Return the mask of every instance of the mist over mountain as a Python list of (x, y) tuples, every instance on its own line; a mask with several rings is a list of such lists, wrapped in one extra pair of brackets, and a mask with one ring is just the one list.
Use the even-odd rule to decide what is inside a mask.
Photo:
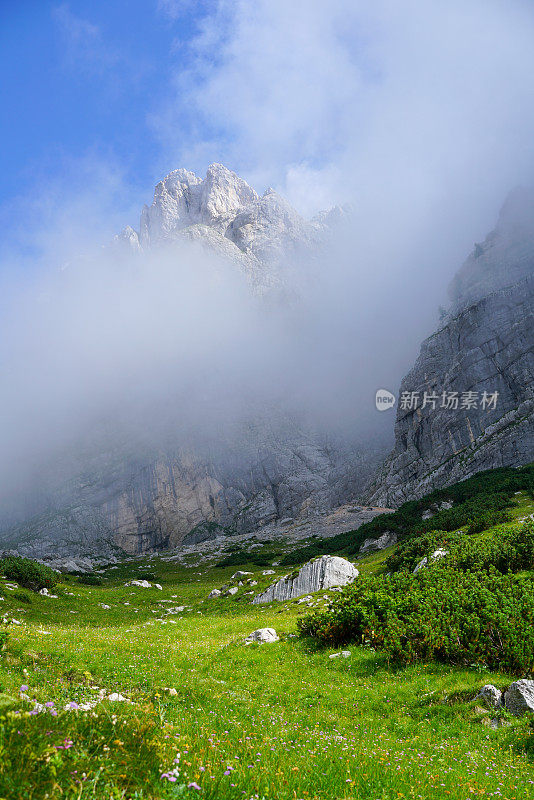
[[(527, 353), (530, 337), (528, 292), (514, 302), (487, 298), (524, 280), (531, 266), (531, 201), (521, 193), (508, 202), (494, 232), (485, 239), (509, 190), (519, 184), (530, 185), (534, 174), (533, 17), (528, 3), (308, 3), (305, 14), (281, 1), (202, 6), (184, 41), (172, 40), (164, 67), (144, 73), (140, 58), (122, 59), (105, 47), (104, 31), (65, 11), (55, 16), (94, 118), (106, 95), (110, 147), (82, 146), (88, 127), (79, 125), (76, 148), (52, 149), (42, 158), (38, 140), (23, 179), (0, 208), (0, 356), (3, 376), (0, 417), (0, 520), (6, 543), (25, 538), (47, 552), (81, 542), (112, 542), (132, 552), (181, 543), (199, 524), (212, 523), (227, 532), (252, 528), (269, 520), (312, 515), (350, 498), (369, 496), (368, 482), (393, 444), (393, 412), (382, 414), (374, 406), (380, 387), (396, 394), (404, 375), (410, 374), (422, 340), (444, 342), (417, 366), (417, 388), (449, 382), (463, 391), (462, 375), (485, 363), (479, 379), (496, 377), (509, 413), (523, 404), (531, 366), (521, 358), (517, 375), (513, 371), (514, 331), (521, 329), (522, 355)], [(452, 455), (442, 437), (446, 420), (418, 427), (418, 414), (398, 417), (395, 455), (383, 483), (372, 482), (380, 501), (397, 502)], [(470, 419), (471, 434), (461, 414), (451, 431), (454, 461), (486, 429), (483, 418)], [(145, 126), (134, 138), (131, 118), (113, 114), (113, 91), (129, 108), (137, 97)], [(510, 440), (505, 449), (507, 464), (526, 456)], [(91, 106), (91, 83), (99, 75), (98, 110)], [(164, 13), (171, 20), (182, 19), (183, 8)], [(158, 180), (152, 201), (139, 211)], [(24, 141), (31, 126), (17, 127)]]
[[(241, 178), (220, 165), (212, 165), (203, 180), (184, 170), (173, 172), (156, 187), (153, 204), (142, 210), (139, 233), (129, 226), (102, 250), (69, 262), (47, 285), (36, 301), (17, 308), (17, 330), (23, 337), (10, 346), (11, 390), (4, 399), (14, 421), (33, 409), (25, 423), (4, 427), (2, 501), (5, 541), (42, 555), (117, 546), (131, 553), (177, 545), (205, 522), (220, 534), (248, 530), (274, 520), (322, 512), (357, 494), (387, 446), (387, 434), (372, 405), (373, 374), (360, 384), (349, 364), (357, 327), (341, 315), (332, 327), (331, 293), (338, 293), (336, 270), (325, 270), (349, 222), (349, 212), (338, 208), (308, 222), (271, 189), (260, 197)], [(40, 386), (41, 398), (37, 405), (31, 387)], [(351, 407), (359, 396), (361, 410)]]

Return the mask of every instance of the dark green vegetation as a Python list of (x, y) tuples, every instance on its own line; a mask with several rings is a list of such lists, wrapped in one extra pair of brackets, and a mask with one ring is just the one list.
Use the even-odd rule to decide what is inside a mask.
[[(381, 573), (364, 577), (335, 599), (328, 610), (316, 613), (299, 622), (300, 632), (331, 644), (356, 642), (380, 649), (393, 662), (404, 664), (433, 659), (447, 663), (467, 665), (474, 663), (524, 676), (534, 671), (534, 521), (512, 522), (518, 483), (530, 484), (530, 467), (519, 470), (499, 470), (497, 476), (486, 472), (487, 484), (480, 476), (448, 489), (449, 497), (460, 499), (458, 505), (434, 514), (431, 518), (414, 523), (408, 531), (400, 529), (400, 543), (384, 560)], [(418, 515), (430, 506), (426, 497), (417, 507)], [(474, 497), (466, 497), (466, 489), (470, 484), (477, 492)], [(439, 551), (440, 557), (433, 560), (433, 554)], [(410, 504), (409, 513), (414, 513), (414, 506)], [(423, 562), (425, 567), (415, 570)]]
[(32, 560), (25, 558), (13, 556), (6, 556), (0, 559), (0, 573), (10, 580), (16, 581), (19, 585), (37, 592), (43, 588), (52, 589), (57, 585), (57, 574), (49, 567)]
[[(294, 636), (304, 608), (298, 602), (251, 605), (246, 582), (235, 596), (208, 600), (208, 592), (230, 582), (236, 566), (252, 571), (258, 592), (288, 569), (266, 576), (249, 564), (186, 567), (159, 558), (126, 561), (97, 576), (99, 584), (89, 585), (77, 576), (61, 576), (55, 599), (11, 587), (15, 579), (0, 580), (1, 609), (6, 622), (0, 627), (0, 798), (11, 800), (161, 800), (193, 796), (210, 800), (433, 800), (499, 797), (507, 800), (534, 799), (533, 735), (529, 719), (500, 715), (501, 724), (495, 731), (473, 697), (485, 682), (504, 687), (511, 682), (517, 660), (525, 658), (533, 635), (524, 632), (524, 642), (491, 640), (491, 627), (461, 641), (475, 653), (458, 658), (458, 645), (434, 619), (430, 630), (430, 610), (445, 598), (458, 631), (467, 631), (468, 609), (460, 603), (463, 595), (473, 596), (472, 609), (483, 605), (493, 628), (501, 632), (531, 610), (529, 551), (533, 527), (508, 522), (474, 535), (424, 531), (402, 538), (398, 550), (402, 559), (393, 578), (384, 577), (392, 548), (357, 562), (362, 578), (346, 594), (317, 592), (311, 606), (319, 610), (358, 598), (357, 586), (374, 614), (379, 587), (404, 586), (405, 606), (396, 592), (398, 632), (411, 655), (406, 664), (385, 648), (355, 637), (350, 659), (328, 659), (332, 651), (314, 639)], [(443, 562), (412, 576), (411, 567), (420, 554), (426, 555), (437, 542), (446, 543), (452, 567)], [(244, 646), (244, 638), (255, 628), (273, 626), (281, 637), (277, 644)], [(506, 509), (515, 519), (534, 512), (534, 504), (524, 489), (521, 495), (508, 495)], [(161, 584), (162, 590), (125, 585), (130, 579), (146, 577)], [(453, 570), (458, 578), (457, 597), (445, 595)], [(497, 654), (494, 660), (478, 657), (476, 648)], [(506, 552), (505, 560), (520, 571), (508, 573), (499, 552)], [(428, 653), (422, 660), (416, 651), (425, 639)]]
[[(534, 464), (518, 468), (503, 468), (482, 472), (464, 481), (444, 489), (437, 490), (419, 500), (404, 503), (396, 512), (379, 516), (359, 528), (299, 549), (286, 555), (281, 563), (285, 565), (297, 564), (326, 553), (344, 553), (348, 555), (356, 555), (365, 539), (376, 538), (386, 531), (395, 532), (401, 540), (413, 535), (435, 530), (453, 531), (468, 524), (480, 530), (507, 519), (505, 509), (513, 505), (512, 498), (516, 492), (525, 491), (534, 499)], [(423, 521), (422, 514), (433, 506), (437, 507), (444, 502), (453, 504), (453, 508), (440, 510), (429, 519)]]

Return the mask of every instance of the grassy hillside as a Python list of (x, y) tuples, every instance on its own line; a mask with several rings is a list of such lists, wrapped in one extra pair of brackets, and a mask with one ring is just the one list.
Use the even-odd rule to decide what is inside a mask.
[[(490, 716), (471, 699), (483, 684), (509, 685), (512, 675), (492, 671), (480, 664), (453, 666), (422, 660), (404, 667), (391, 665), (380, 651), (350, 644), (351, 658), (328, 659), (335, 650), (297, 636), (297, 622), (305, 613), (326, 608), (338, 593), (320, 591), (311, 602), (252, 606), (247, 583), (233, 596), (208, 601), (207, 593), (229, 581), (237, 566), (185, 568), (157, 558), (125, 563), (102, 574), (100, 585), (87, 585), (70, 576), (49, 590), (58, 598), (44, 597), (9, 580), (0, 580), (0, 604), (4, 618), (0, 642), (6, 639), (0, 658), (0, 798), (100, 798), (137, 800), (188, 797), (284, 800), (424, 798), (534, 798), (533, 746), (529, 719), (501, 715), (498, 729), (490, 727)], [(514, 519), (534, 513), (534, 502), (528, 489), (507, 488), (505, 500), (511, 520), (472, 535), (490, 538), (513, 527)], [(365, 580), (383, 573), (393, 548), (356, 562)], [(282, 639), (275, 644), (245, 646), (243, 638), (257, 627), (274, 627)], [(241, 564), (258, 582), (255, 592), (288, 570), (278, 566), (276, 576), (262, 576), (263, 567)], [(146, 577), (163, 589), (124, 586), (129, 579)], [(406, 531), (400, 545), (422, 532)], [(492, 484), (497, 494), (503, 492), (501, 477)]]

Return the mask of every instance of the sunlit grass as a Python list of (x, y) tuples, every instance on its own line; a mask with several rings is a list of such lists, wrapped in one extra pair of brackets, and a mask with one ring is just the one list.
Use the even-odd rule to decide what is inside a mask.
[[(482, 671), (424, 665), (402, 670), (390, 668), (379, 654), (353, 646), (351, 659), (329, 660), (329, 653), (294, 637), (297, 618), (307, 607), (293, 603), (251, 606), (242, 586), (237, 597), (207, 600), (208, 592), (228, 580), (235, 569), (183, 568), (157, 558), (137, 565), (131, 563), (105, 574), (102, 586), (88, 587), (69, 577), (56, 601), (32, 594), (31, 603), (20, 603), (0, 580), (3, 613), (25, 623), (11, 626), (9, 644), (1, 659), (0, 711), (1, 719), (0, 798), (169, 798), (186, 795), (214, 799), (263, 797), (272, 800), (360, 798), (411, 798), (534, 797), (528, 721), (522, 718), (494, 731), (484, 723), (490, 715), (478, 712), (471, 698), (485, 682), (507, 685), (511, 678)], [(282, 640), (274, 645), (244, 646), (243, 638), (257, 627), (274, 626)], [(68, 703), (94, 702), (102, 691), (124, 695), (130, 702), (101, 701), (91, 711), (63, 710)], [(155, 573), (163, 591), (124, 586), (126, 581), (144, 571)], [(363, 571), (380, 569), (384, 552), (362, 561)], [(29, 715), (34, 702), (55, 704), (42, 713)], [(273, 579), (250, 567), (260, 588)], [(186, 606), (183, 612), (168, 614), (165, 609)], [(314, 601), (323, 606), (323, 591)]]

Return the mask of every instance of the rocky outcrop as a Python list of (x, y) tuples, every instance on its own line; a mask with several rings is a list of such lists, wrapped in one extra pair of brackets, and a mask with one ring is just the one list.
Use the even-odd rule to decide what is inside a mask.
[(379, 538), (369, 538), (364, 541), (359, 551), (359, 555), (361, 556), (382, 550), (396, 543), (397, 541), (397, 535), (395, 532), (385, 531)]
[(344, 213), (341, 208), (310, 221), (304, 218), (270, 187), (261, 197), (241, 178), (221, 164), (211, 164), (204, 179), (185, 169), (175, 170), (157, 184), (151, 206), (145, 206), (141, 214), (139, 234), (128, 226), (115, 240), (124, 243), (130, 252), (154, 249), (184, 239), (199, 242), (202, 246), (235, 263), (258, 291), (263, 292), (284, 286), (287, 264), (298, 262), (299, 258), (315, 258), (317, 249), (328, 239), (328, 234), (343, 218)]
[(433, 563), (447, 556), (449, 552), (441, 548), (432, 552), (429, 558), (425, 556), (424, 558), (420, 560), (413, 570), (413, 574), (417, 574), (420, 570), (424, 569)]
[(293, 576), (286, 576), (271, 586), (264, 592), (258, 595), (253, 599), (253, 603), (258, 604), (274, 601), (284, 601), (306, 595), (311, 592), (342, 586), (354, 581), (360, 572), (349, 561), (339, 557), (323, 556), (306, 564)]
[(424, 342), (417, 363), (401, 383), (395, 430), (395, 447), (369, 490), (370, 503), (394, 506), (470, 476), (482, 470), (503, 466), (517, 466), (531, 461), (534, 455), (534, 199), (529, 192), (516, 192), (505, 206), (496, 228), (468, 259), (454, 280), (451, 290), (453, 305), (438, 331)]
[(511, 684), (504, 694), (504, 704), (507, 710), (512, 714), (516, 716), (520, 716), (528, 712), (534, 712), (534, 680), (523, 679)]

